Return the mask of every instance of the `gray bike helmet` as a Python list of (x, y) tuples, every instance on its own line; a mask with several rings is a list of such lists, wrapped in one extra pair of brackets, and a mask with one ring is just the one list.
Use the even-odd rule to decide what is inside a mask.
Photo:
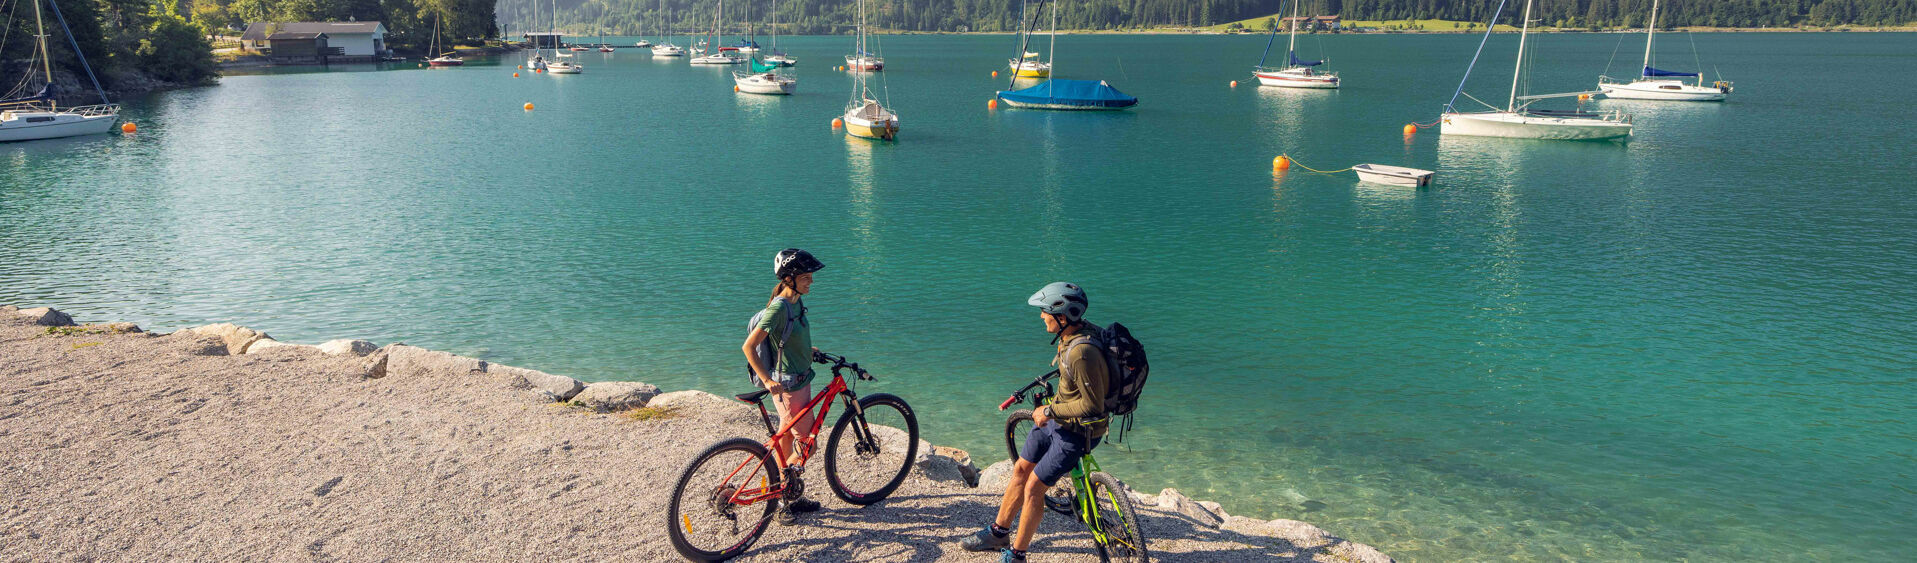
[(1078, 285), (1067, 282), (1054, 282), (1046, 286), (1028, 298), (1028, 304), (1039, 308), (1045, 313), (1062, 316), (1069, 322), (1079, 322), (1090, 305), (1086, 293)]
[(775, 276), (780, 279), (815, 272), (823, 268), (823, 264), (809, 253), (803, 250), (794, 248), (789, 248), (779, 252), (775, 257), (774, 266)]

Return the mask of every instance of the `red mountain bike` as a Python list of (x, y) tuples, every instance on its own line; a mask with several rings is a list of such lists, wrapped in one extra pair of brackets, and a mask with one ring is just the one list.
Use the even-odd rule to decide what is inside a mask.
[(809, 429), (795, 429), (796, 417), (773, 429), (772, 416), (763, 403), (768, 391), (762, 390), (735, 396), (738, 400), (758, 406), (770, 437), (788, 437), (803, 456), (797, 466), (785, 467), (769, 439), (763, 443), (737, 437), (714, 444), (691, 461), (676, 483), (666, 517), (670, 540), (679, 554), (696, 561), (722, 561), (741, 555), (765, 531), (779, 502), (799, 499), (803, 488), (797, 473), (817, 450), (815, 441), (835, 397), (842, 398), (847, 410), (833, 426), (825, 447), (825, 475), (836, 496), (854, 505), (868, 505), (884, 499), (903, 482), (916, 455), (919, 432), (914, 413), (901, 398), (884, 393), (858, 398), (840, 372), (849, 368), (859, 380), (875, 380), (865, 370), (839, 356), (815, 352), (814, 362), (832, 365), (833, 380), (805, 406), (805, 411), (815, 411)]

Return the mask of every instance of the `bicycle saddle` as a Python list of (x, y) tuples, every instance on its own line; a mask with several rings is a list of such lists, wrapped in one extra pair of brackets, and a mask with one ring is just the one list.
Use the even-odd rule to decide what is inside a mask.
[(770, 392), (762, 389), (757, 391), (735, 395), (735, 399), (748, 403), (759, 403)]

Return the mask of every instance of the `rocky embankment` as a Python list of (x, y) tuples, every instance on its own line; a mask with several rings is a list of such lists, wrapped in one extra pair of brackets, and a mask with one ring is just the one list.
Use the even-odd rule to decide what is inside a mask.
[[(399, 344), (340, 339), (315, 345), (283, 343), (255, 330), (223, 323), (155, 335), (127, 323), (77, 326), (59, 310), (0, 307), (0, 506), (0, 542), (7, 559), (390, 559), (419, 560), (675, 559), (662, 517), (671, 485), (688, 458), (720, 438), (764, 435), (755, 408), (700, 391), (670, 392), (639, 382), (583, 383), (572, 378)], [(1009, 462), (978, 469), (965, 451), (922, 443), (913, 476), (888, 500), (862, 509), (838, 501), (820, 481), (810, 490), (827, 508), (793, 526), (772, 526), (746, 560), (988, 561), (996, 556), (963, 552), (955, 543), (993, 516)], [(1300, 521), (1247, 519), (1168, 489), (1154, 495), (1134, 493), (1154, 557), (1169, 561), (1389, 561), (1388, 556)], [(1065, 518), (1048, 517), (1033, 548), (1037, 561), (1097, 559), (1086, 532)]]

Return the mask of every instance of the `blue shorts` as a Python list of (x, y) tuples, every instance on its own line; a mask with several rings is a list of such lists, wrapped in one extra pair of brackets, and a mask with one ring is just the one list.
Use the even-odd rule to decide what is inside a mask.
[(1102, 441), (1098, 438), (1088, 439), (1080, 433), (1064, 429), (1055, 421), (1049, 421), (1043, 426), (1034, 428), (1029, 434), (1020, 452), (1020, 457), (1035, 464), (1034, 475), (1048, 487), (1057, 484), (1058, 480), (1067, 475), (1076, 467), (1079, 460), (1097, 446)]

